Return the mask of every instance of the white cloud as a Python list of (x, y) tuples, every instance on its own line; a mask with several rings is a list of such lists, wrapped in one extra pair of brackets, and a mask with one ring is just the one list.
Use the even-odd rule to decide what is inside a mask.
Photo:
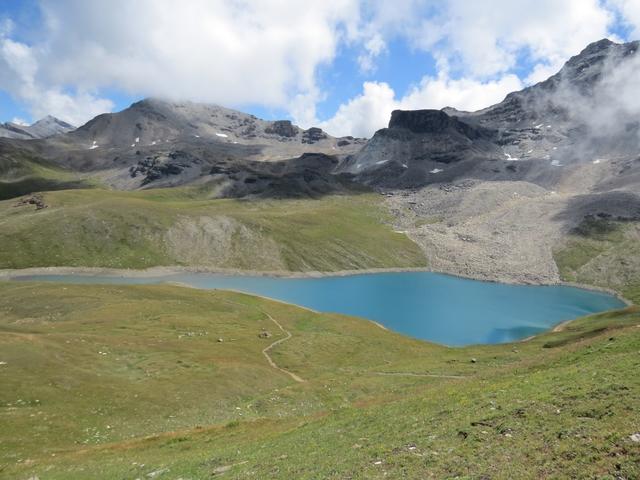
[(516, 75), (508, 74), (496, 80), (484, 82), (468, 78), (456, 79), (450, 79), (445, 75), (441, 75), (437, 78), (426, 77), (403, 98), (400, 103), (401, 107), (405, 109), (414, 108), (442, 108), (448, 105), (461, 110), (477, 110), (499, 102), (510, 92), (523, 88), (522, 82)]
[(37, 63), (30, 48), (24, 44), (0, 37), (0, 57), (4, 65), (3, 71), (11, 71), (15, 76), (15, 78), (4, 79), (4, 83), (14, 81), (19, 87), (21, 82), (31, 82), (35, 75), (37, 70)]
[(537, 63), (532, 69), (525, 79), (525, 83), (529, 85), (537, 83), (545, 80), (559, 71), (560, 67), (557, 61), (553, 63)]
[(586, 96), (569, 84), (561, 83), (557, 91), (553, 96), (553, 102), (561, 106), (578, 121), (583, 122), (590, 128), (590, 134), (583, 136), (591, 138), (604, 137), (621, 134), (625, 128), (636, 124), (640, 114), (640, 98), (637, 91), (637, 80), (640, 76), (640, 56), (635, 55), (618, 64), (620, 58), (610, 57), (607, 61), (611, 63), (608, 68), (609, 74), (594, 84), (593, 91)]
[(441, 64), (477, 77), (488, 77), (509, 71), (516, 66), (522, 55), (528, 56), (529, 61), (549, 65), (556, 69), (572, 55), (576, 54), (591, 42), (607, 36), (609, 27), (613, 19), (613, 14), (597, 0), (486, 0), (482, 2), (471, 2), (464, 0), (451, 0), (441, 4), (438, 14), (424, 21), (420, 28), (412, 30), (410, 38), (419, 47), (430, 51), (434, 49), (437, 57)]
[(98, 114), (113, 109), (113, 104), (110, 100), (98, 98), (86, 91), (78, 91), (74, 94), (66, 93), (59, 87), (42, 84), (38, 79), (39, 67), (36, 50), (22, 43), (11, 40), (0, 32), (0, 89), (7, 91), (29, 105), (31, 114), (37, 119), (52, 114), (68, 122), (78, 125)]
[(360, 68), (363, 72), (371, 72), (375, 70), (375, 59), (382, 53), (387, 50), (386, 43), (383, 38), (379, 33), (374, 33), (364, 44), (364, 52), (358, 57), (358, 61)]
[(506, 75), (495, 81), (483, 82), (471, 79), (450, 79), (445, 74), (436, 78), (426, 77), (405, 95), (396, 99), (396, 93), (387, 83), (367, 82), (363, 85), (363, 93), (341, 105), (334, 117), (319, 124), (330, 133), (338, 136), (349, 135), (369, 137), (377, 130), (386, 126), (389, 120), (391, 112), (396, 109), (439, 109), (449, 105), (461, 110), (476, 110), (501, 101), (507, 93), (520, 89), (524, 86), (516, 75)]
[(421, 10), (432, 1), (430, 0), (395, 0), (391, 2), (387, 0), (362, 0), (360, 16), (355, 23), (355, 28), (350, 29), (348, 38), (351, 42), (360, 44), (362, 52), (357, 59), (361, 71), (366, 74), (375, 72), (377, 58), (388, 51), (388, 42), (397, 37), (406, 36), (408, 32), (419, 19)]
[(376, 130), (383, 127), (388, 121), (392, 110), (396, 107), (395, 92), (387, 83), (367, 82), (363, 86), (363, 93), (341, 105), (335, 115), (330, 119), (319, 124), (324, 130), (335, 136), (343, 136), (350, 135), (364, 137), (368, 137)]
[(91, 91), (99, 87), (112, 86), (134, 95), (155, 96), (218, 103), (230, 106), (257, 104), (288, 109), (302, 98), (315, 102), (320, 96), (316, 83), (317, 66), (332, 62), (346, 24), (358, 16), (358, 3), (354, 0), (339, 0), (301, 5), (282, 0), (191, 0), (178, 5), (172, 0), (111, 0), (107, 9), (103, 3), (83, 0), (41, 0), (47, 30), (46, 43), (40, 46), (37, 57), (40, 76), (52, 85), (74, 85), (84, 91)]
[(191, 0), (178, 5), (172, 0), (111, 0), (107, 8), (104, 3), (81, 0), (40, 0), (44, 23), (34, 44), (19, 43), (10, 38), (11, 24), (3, 24), (1, 30), (0, 87), (28, 105), (35, 117), (45, 108), (53, 109), (48, 112), (76, 123), (86, 121), (99, 110), (112, 108), (112, 103), (91, 93), (111, 87), (133, 94), (218, 103), (230, 106), (256, 104), (313, 113), (315, 104), (322, 96), (316, 84), (317, 67), (332, 62), (339, 42), (345, 33), (356, 31), (353, 22), (359, 18), (358, 0), (338, 0), (301, 5), (283, 0)]
[(80, 91), (73, 94), (66, 93), (56, 88), (50, 88), (48, 89), (35, 89), (25, 95), (25, 98), (31, 106), (31, 111), (35, 119), (40, 119), (48, 115), (53, 115), (73, 125), (77, 126), (81, 125), (90, 119), (98, 115), (112, 110), (114, 106), (113, 102), (108, 99), (98, 97), (86, 91)]
[(632, 34), (635, 38), (640, 37), (640, 1), (636, 0), (608, 0), (607, 3), (611, 7), (622, 17), (623, 22), (633, 29)]

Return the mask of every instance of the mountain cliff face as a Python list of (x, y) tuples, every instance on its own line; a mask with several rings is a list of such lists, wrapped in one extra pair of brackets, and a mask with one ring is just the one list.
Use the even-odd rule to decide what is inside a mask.
[(491, 141), (496, 137), (497, 132), (481, 126), (474, 126), (437, 110), (419, 110), (417, 111), (393, 111), (388, 128), (378, 131), (360, 152), (347, 159), (341, 168), (356, 175), (364, 183), (380, 186), (395, 186), (414, 187), (428, 183), (430, 176), (442, 172), (446, 166), (454, 171), (466, 168), (461, 164), (498, 154), (499, 148)]

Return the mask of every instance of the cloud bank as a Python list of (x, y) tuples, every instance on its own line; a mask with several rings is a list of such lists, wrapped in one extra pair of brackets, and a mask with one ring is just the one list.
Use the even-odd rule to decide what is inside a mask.
[[(35, 119), (50, 113), (77, 125), (115, 106), (103, 91), (121, 91), (134, 96), (153, 96), (217, 103), (229, 106), (257, 105), (284, 110), (303, 127), (319, 124), (333, 134), (367, 136), (386, 124), (393, 108), (440, 108), (447, 105), (462, 109), (477, 109), (501, 100), (506, 94), (554, 73), (566, 59), (592, 41), (609, 36), (612, 23), (618, 18), (637, 34), (640, 23), (640, 9), (636, 0), (488, 0), (484, 2), (419, 0), (343, 0), (299, 2), (283, 0), (193, 0), (179, 4), (171, 0), (112, 0), (108, 3), (89, 0), (39, 0), (42, 22), (36, 36), (18, 39), (9, 20), (0, 21), (0, 88), (26, 106)], [(399, 39), (412, 49), (427, 52), (435, 58), (437, 74), (418, 79), (408, 91), (395, 92), (390, 84), (375, 79), (378, 59), (389, 54), (389, 42)], [(344, 47), (356, 51), (352, 60), (362, 74), (362, 92), (344, 102), (330, 119), (317, 119), (316, 106), (327, 97), (319, 77), (319, 69), (331, 66)], [(523, 62), (530, 67), (522, 71)]]
[(333, 61), (339, 43), (349, 28), (350, 19), (358, 18), (358, 3), (351, 0), (337, 0), (330, 2), (314, 2), (303, 8), (293, 2), (274, 0), (245, 1), (193, 0), (179, 4), (171, 0), (112, 0), (108, 3), (83, 0), (42, 0), (43, 30), (42, 40), (29, 45), (11, 40), (11, 31), (5, 31), (0, 38), (0, 87), (28, 104), (35, 116), (45, 107), (55, 114), (77, 123), (85, 121), (99, 111), (109, 110), (109, 101), (92, 93), (104, 88), (115, 88), (134, 95), (155, 96), (234, 105), (251, 104), (291, 108), (298, 102), (300, 111), (310, 111), (320, 97), (315, 78), (317, 66)]

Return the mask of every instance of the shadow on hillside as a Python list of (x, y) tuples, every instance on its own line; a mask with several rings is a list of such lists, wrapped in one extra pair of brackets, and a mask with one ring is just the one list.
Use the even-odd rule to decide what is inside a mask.
[(31, 177), (22, 179), (17, 181), (11, 182), (0, 181), (0, 201), (14, 198), (34, 193), (49, 191), (67, 190), (72, 189), (92, 188), (92, 185), (83, 181), (60, 181), (37, 177)]
[[(254, 161), (238, 159), (219, 159), (211, 160), (201, 167), (203, 176), (197, 179), (218, 198), (265, 199), (321, 198), (327, 195), (367, 193), (373, 191), (368, 187), (355, 181), (354, 176), (347, 173), (334, 173), (339, 161), (335, 156), (309, 153), (293, 159), (274, 161)], [(146, 184), (146, 189), (174, 187), (180, 180), (179, 171), (176, 167), (176, 175), (168, 174), (156, 181)]]
[(572, 228), (579, 224), (586, 218), (591, 216), (593, 217), (621, 221), (633, 221), (640, 220), (640, 196), (630, 192), (612, 191), (613, 192), (587, 194), (576, 196), (570, 199), (565, 209), (556, 215), (553, 219), (559, 221)]

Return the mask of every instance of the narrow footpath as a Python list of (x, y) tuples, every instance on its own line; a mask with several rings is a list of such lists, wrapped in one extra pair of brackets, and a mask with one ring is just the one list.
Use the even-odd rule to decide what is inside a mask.
[[(306, 381), (294, 373), (279, 366), (268, 353), (271, 349), (284, 342), (292, 338), (292, 334), (287, 330), (273, 317), (265, 311), (257, 307), (252, 307), (269, 318), (285, 335), (285, 337), (275, 341), (263, 349), (262, 353), (266, 359), (270, 366), (284, 373), (290, 377), (296, 382), (303, 383)], [(218, 297), (223, 302), (247, 308), (251, 308), (251, 306), (225, 299), (221, 299)]]

